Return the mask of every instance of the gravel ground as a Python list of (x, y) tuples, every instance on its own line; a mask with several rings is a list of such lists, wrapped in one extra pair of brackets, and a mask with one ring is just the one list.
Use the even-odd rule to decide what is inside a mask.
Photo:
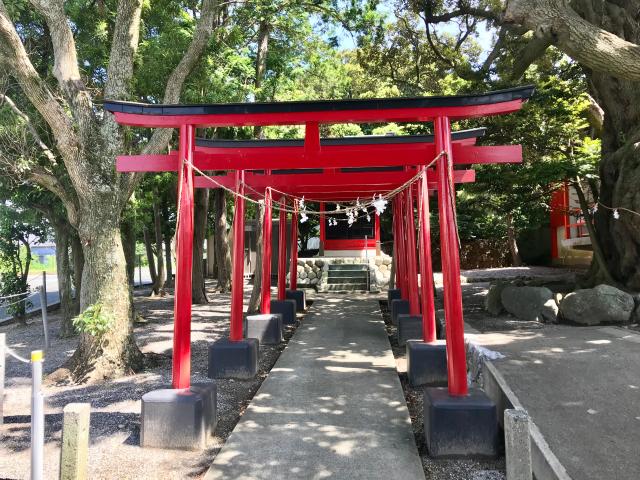
[[(423, 389), (410, 387), (406, 372), (406, 348), (398, 346), (397, 337), (397, 329), (391, 322), (387, 301), (380, 301), (381, 308), (392, 349), (395, 358), (399, 376), (406, 398), (416, 442), (423, 466), (426, 480), (505, 480), (505, 467), (503, 455), (494, 460), (454, 459), (435, 459), (428, 456), (424, 435), (423, 406)], [(436, 306), (442, 302), (441, 292), (436, 301)]]
[[(91, 417), (89, 462), (89, 479), (167, 479), (201, 478), (228, 436), (296, 328), (290, 326), (285, 333), (285, 343), (278, 346), (260, 346), (260, 374), (253, 380), (217, 380), (218, 394), (218, 423), (214, 437), (205, 451), (189, 452), (146, 448), (143, 455), (139, 445), (140, 421), (140, 398), (146, 392), (171, 385), (171, 355), (173, 328), (173, 296), (150, 298), (147, 291), (136, 291), (135, 307), (145, 321), (135, 326), (136, 341), (146, 356), (148, 367), (144, 372), (99, 385), (59, 386), (45, 385), (45, 479), (55, 479), (58, 475), (63, 405), (73, 402), (91, 402)], [(30, 399), (30, 367), (9, 358), (7, 362), (4, 414), (4, 426), (0, 427), (0, 479), (29, 479)], [(207, 377), (207, 347), (210, 342), (228, 335), (229, 296), (213, 292), (213, 284), (208, 284), (210, 304), (194, 305), (192, 321), (192, 383), (210, 381)], [(7, 336), (8, 346), (23, 356), (29, 356), (29, 351), (42, 348), (43, 342), (42, 324), (33, 318), (28, 326), (9, 325), (0, 328)], [(45, 374), (52, 372), (73, 353), (77, 338), (58, 339), (59, 316), (53, 313), (50, 317), (51, 347), (47, 352), (44, 367)], [(250, 293), (250, 286), (245, 286), (245, 307)]]

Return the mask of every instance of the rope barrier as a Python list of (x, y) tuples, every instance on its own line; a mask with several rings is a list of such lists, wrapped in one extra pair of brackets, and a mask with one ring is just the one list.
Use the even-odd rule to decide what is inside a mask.
[(2, 300), (16, 297), (24, 295), (29, 295), (33, 293), (34, 292), (28, 291), (23, 292), (15, 294), (4, 296), (0, 297), (0, 301), (2, 301)]
[(27, 359), (21, 356), (12, 350), (12, 349), (5, 345), (5, 351), (14, 358), (24, 363), (32, 363)]

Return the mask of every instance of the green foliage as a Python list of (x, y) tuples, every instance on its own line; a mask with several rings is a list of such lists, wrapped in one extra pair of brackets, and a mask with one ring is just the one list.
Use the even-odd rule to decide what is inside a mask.
[(98, 302), (88, 307), (80, 314), (72, 320), (73, 325), (76, 330), (81, 333), (86, 333), (96, 337), (100, 337), (105, 333), (109, 331), (115, 320), (114, 316), (104, 311), (103, 310), (103, 304)]
[(6, 312), (15, 317), (20, 317), (25, 315), (27, 309), (32, 306), (31, 301), (27, 299), (28, 295), (18, 295), (29, 291), (29, 286), (26, 279), (22, 276), (11, 271), (0, 273), (0, 297), (10, 297), (0, 301), (0, 306), (6, 306)]

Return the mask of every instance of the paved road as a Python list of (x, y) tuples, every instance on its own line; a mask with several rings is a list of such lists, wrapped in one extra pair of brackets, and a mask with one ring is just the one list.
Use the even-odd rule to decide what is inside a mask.
[(640, 335), (619, 328), (577, 327), (556, 325), (534, 330), (524, 330), (472, 335), (476, 342), (505, 354), (507, 358), (492, 361), (526, 409), (560, 462), (574, 480), (634, 480), (640, 478)]
[[(29, 286), (33, 293), (26, 298), (32, 304), (27, 310), (28, 312), (39, 311), (41, 307), (40, 296), (37, 290), (43, 283), (43, 278), (41, 273), (29, 275)], [(47, 300), (47, 304), (50, 306), (59, 302), (59, 294), (57, 276), (56, 274), (46, 274)], [(140, 272), (143, 284), (147, 284), (151, 283), (151, 279), (148, 267), (143, 267), (141, 272), (136, 268), (135, 275), (135, 285), (140, 285)], [(0, 323), (6, 322), (11, 320), (11, 316), (7, 313), (7, 307), (0, 306)]]
[(213, 463), (205, 479), (377, 479), (424, 480), (424, 473), (414, 440), (407, 408), (377, 301), (371, 298), (350, 296), (331, 298), (318, 295), (309, 314), (305, 318)]

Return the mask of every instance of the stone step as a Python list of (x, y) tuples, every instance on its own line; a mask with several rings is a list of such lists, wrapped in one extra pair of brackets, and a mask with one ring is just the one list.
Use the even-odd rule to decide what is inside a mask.
[(366, 278), (368, 273), (367, 271), (361, 270), (330, 270), (328, 273), (329, 278), (344, 278), (353, 277)]
[(368, 264), (329, 264), (329, 271), (342, 271), (346, 270), (357, 271), (368, 271)]
[(356, 291), (368, 292), (366, 283), (362, 284), (326, 284), (326, 291)]
[(355, 277), (350, 277), (334, 278), (330, 276), (327, 279), (326, 283), (329, 284), (367, 284), (367, 277), (361, 277), (363, 276)]

